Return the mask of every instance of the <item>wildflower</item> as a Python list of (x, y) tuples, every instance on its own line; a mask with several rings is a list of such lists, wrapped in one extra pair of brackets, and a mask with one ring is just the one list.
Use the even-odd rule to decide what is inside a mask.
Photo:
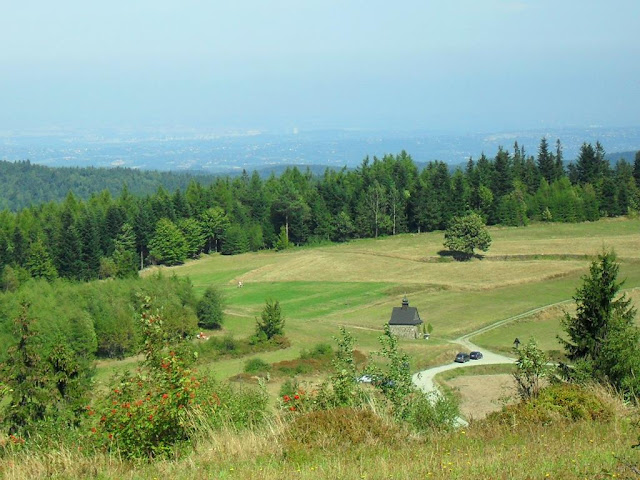
[(92, 433), (96, 433), (97, 429), (94, 427), (92, 427), (91, 430)]
[(298, 400), (299, 398), (300, 400), (300, 396), (296, 394), (295, 396), (294, 394), (294, 399)]
[(162, 399), (166, 399), (168, 398), (168, 394), (166, 393), (165, 392), (162, 396)]
[(153, 419), (153, 414), (150, 414), (148, 418), (151, 422)]
[(295, 406), (291, 406), (289, 409), (292, 411), (295, 411), (296, 409), (296, 407)]
[(288, 395), (284, 395), (283, 399), (285, 403), (290, 401), (291, 400), (289, 396)]

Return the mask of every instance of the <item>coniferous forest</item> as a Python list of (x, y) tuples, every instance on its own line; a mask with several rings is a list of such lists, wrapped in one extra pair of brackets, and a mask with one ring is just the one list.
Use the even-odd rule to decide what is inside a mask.
[(131, 276), (148, 264), (176, 265), (207, 251), (231, 254), (329, 241), (341, 243), (350, 239), (445, 229), (452, 217), (472, 211), (479, 213), (487, 223), (513, 226), (526, 225), (529, 221), (566, 222), (592, 221), (605, 216), (616, 216), (636, 212), (640, 203), (640, 153), (632, 164), (622, 159), (612, 166), (606, 159), (603, 145), (583, 144), (576, 162), (566, 165), (559, 140), (553, 148), (542, 138), (536, 155), (530, 155), (516, 143), (511, 151), (501, 148), (492, 159), (484, 155), (453, 171), (444, 162), (431, 162), (420, 171), (407, 152), (371, 159), (367, 158), (354, 170), (327, 170), (319, 176), (292, 166), (282, 174), (264, 179), (256, 172), (235, 177), (218, 177), (206, 185), (192, 178), (186, 187), (173, 190), (161, 186), (152, 194), (136, 195), (125, 184), (116, 198), (106, 188), (83, 199), (71, 190), (63, 201), (43, 203), (14, 211), (0, 211), (0, 261), (2, 288), (11, 290), (29, 278), (89, 280), (99, 278)]

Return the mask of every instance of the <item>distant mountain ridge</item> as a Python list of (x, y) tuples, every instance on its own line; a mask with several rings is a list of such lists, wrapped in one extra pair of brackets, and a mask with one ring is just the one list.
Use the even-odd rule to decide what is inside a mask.
[(26, 207), (53, 201), (62, 201), (70, 191), (79, 198), (88, 199), (92, 194), (107, 190), (115, 197), (121, 193), (125, 185), (133, 195), (142, 195), (154, 193), (161, 186), (172, 192), (179, 188), (184, 190), (192, 179), (197, 179), (200, 183), (209, 184), (215, 177), (211, 175), (205, 175), (194, 172), (174, 172), (142, 171), (137, 169), (117, 167), (111, 168), (77, 167), (51, 167), (34, 164), (28, 161), (20, 161), (16, 162), (0, 161), (0, 209), (19, 210)]
[(617, 161), (622, 159), (632, 164), (635, 160), (636, 155), (640, 150), (636, 151), (629, 151), (615, 152), (606, 154), (606, 157), (609, 162), (614, 165)]
[(112, 167), (117, 166), (166, 171), (195, 171), (215, 174), (246, 170), (250, 171), (289, 165), (327, 166), (332, 168), (357, 167), (366, 156), (382, 158), (386, 154), (396, 154), (403, 150), (407, 151), (417, 164), (438, 160), (453, 166), (466, 163), (470, 157), (477, 159), (483, 152), (488, 156), (494, 156), (500, 146), (512, 153), (515, 142), (529, 154), (536, 155), (541, 138), (546, 137), (551, 147), (555, 147), (556, 138), (561, 141), (565, 160), (570, 161), (576, 158), (583, 142), (595, 144), (598, 140), (609, 152), (628, 152), (640, 150), (640, 127), (612, 128), (590, 127), (586, 128), (555, 128), (494, 133), (488, 132), (451, 133), (412, 131), (329, 130), (301, 131), (293, 133), (251, 132), (222, 135), (193, 132), (188, 135), (172, 135), (167, 132), (145, 132), (137, 135), (130, 132), (58, 132), (54, 135), (35, 132), (18, 135), (0, 133), (0, 160), (18, 161), (28, 159), (33, 163), (55, 167), (74, 166)]

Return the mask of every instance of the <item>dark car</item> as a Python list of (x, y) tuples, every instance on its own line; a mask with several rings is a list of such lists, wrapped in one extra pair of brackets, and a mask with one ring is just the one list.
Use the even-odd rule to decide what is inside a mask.
[(481, 352), (477, 351), (472, 351), (469, 356), (471, 360), (479, 360), (483, 358), (483, 354)]
[(462, 352), (461, 352), (457, 354), (455, 358), (455, 362), (460, 363), (465, 363), (469, 361), (471, 359), (470, 358), (469, 354)]

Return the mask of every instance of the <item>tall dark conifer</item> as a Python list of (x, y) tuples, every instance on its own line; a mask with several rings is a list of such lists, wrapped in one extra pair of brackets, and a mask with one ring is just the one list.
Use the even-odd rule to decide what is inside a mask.
[(556, 144), (555, 166), (554, 177), (556, 180), (561, 178), (561, 177), (565, 176), (563, 158), (563, 150), (561, 142), (558, 138)]
[(100, 259), (102, 255), (98, 222), (93, 212), (88, 211), (80, 218), (78, 227), (82, 251), (82, 261), (83, 265), (81, 277), (86, 280), (94, 279), (98, 277), (100, 266)]
[(61, 215), (61, 229), (58, 236), (57, 245), (56, 265), (59, 275), (66, 278), (75, 279), (81, 279), (83, 268), (82, 255), (82, 245), (80, 236), (77, 230), (76, 222), (71, 211), (65, 207)]
[(554, 160), (553, 155), (549, 152), (547, 139), (544, 137), (542, 137), (539, 147), (538, 152), (537, 162), (537, 166), (541, 176), (550, 184), (556, 179), (555, 171), (556, 169)]
[(640, 151), (637, 151), (635, 155), (633, 170), (633, 176), (637, 185), (639, 189), (640, 187)]
[(513, 190), (513, 172), (512, 161), (508, 152), (501, 147), (500, 146), (494, 162), (495, 175), (493, 176), (492, 189), (495, 198), (500, 198)]

